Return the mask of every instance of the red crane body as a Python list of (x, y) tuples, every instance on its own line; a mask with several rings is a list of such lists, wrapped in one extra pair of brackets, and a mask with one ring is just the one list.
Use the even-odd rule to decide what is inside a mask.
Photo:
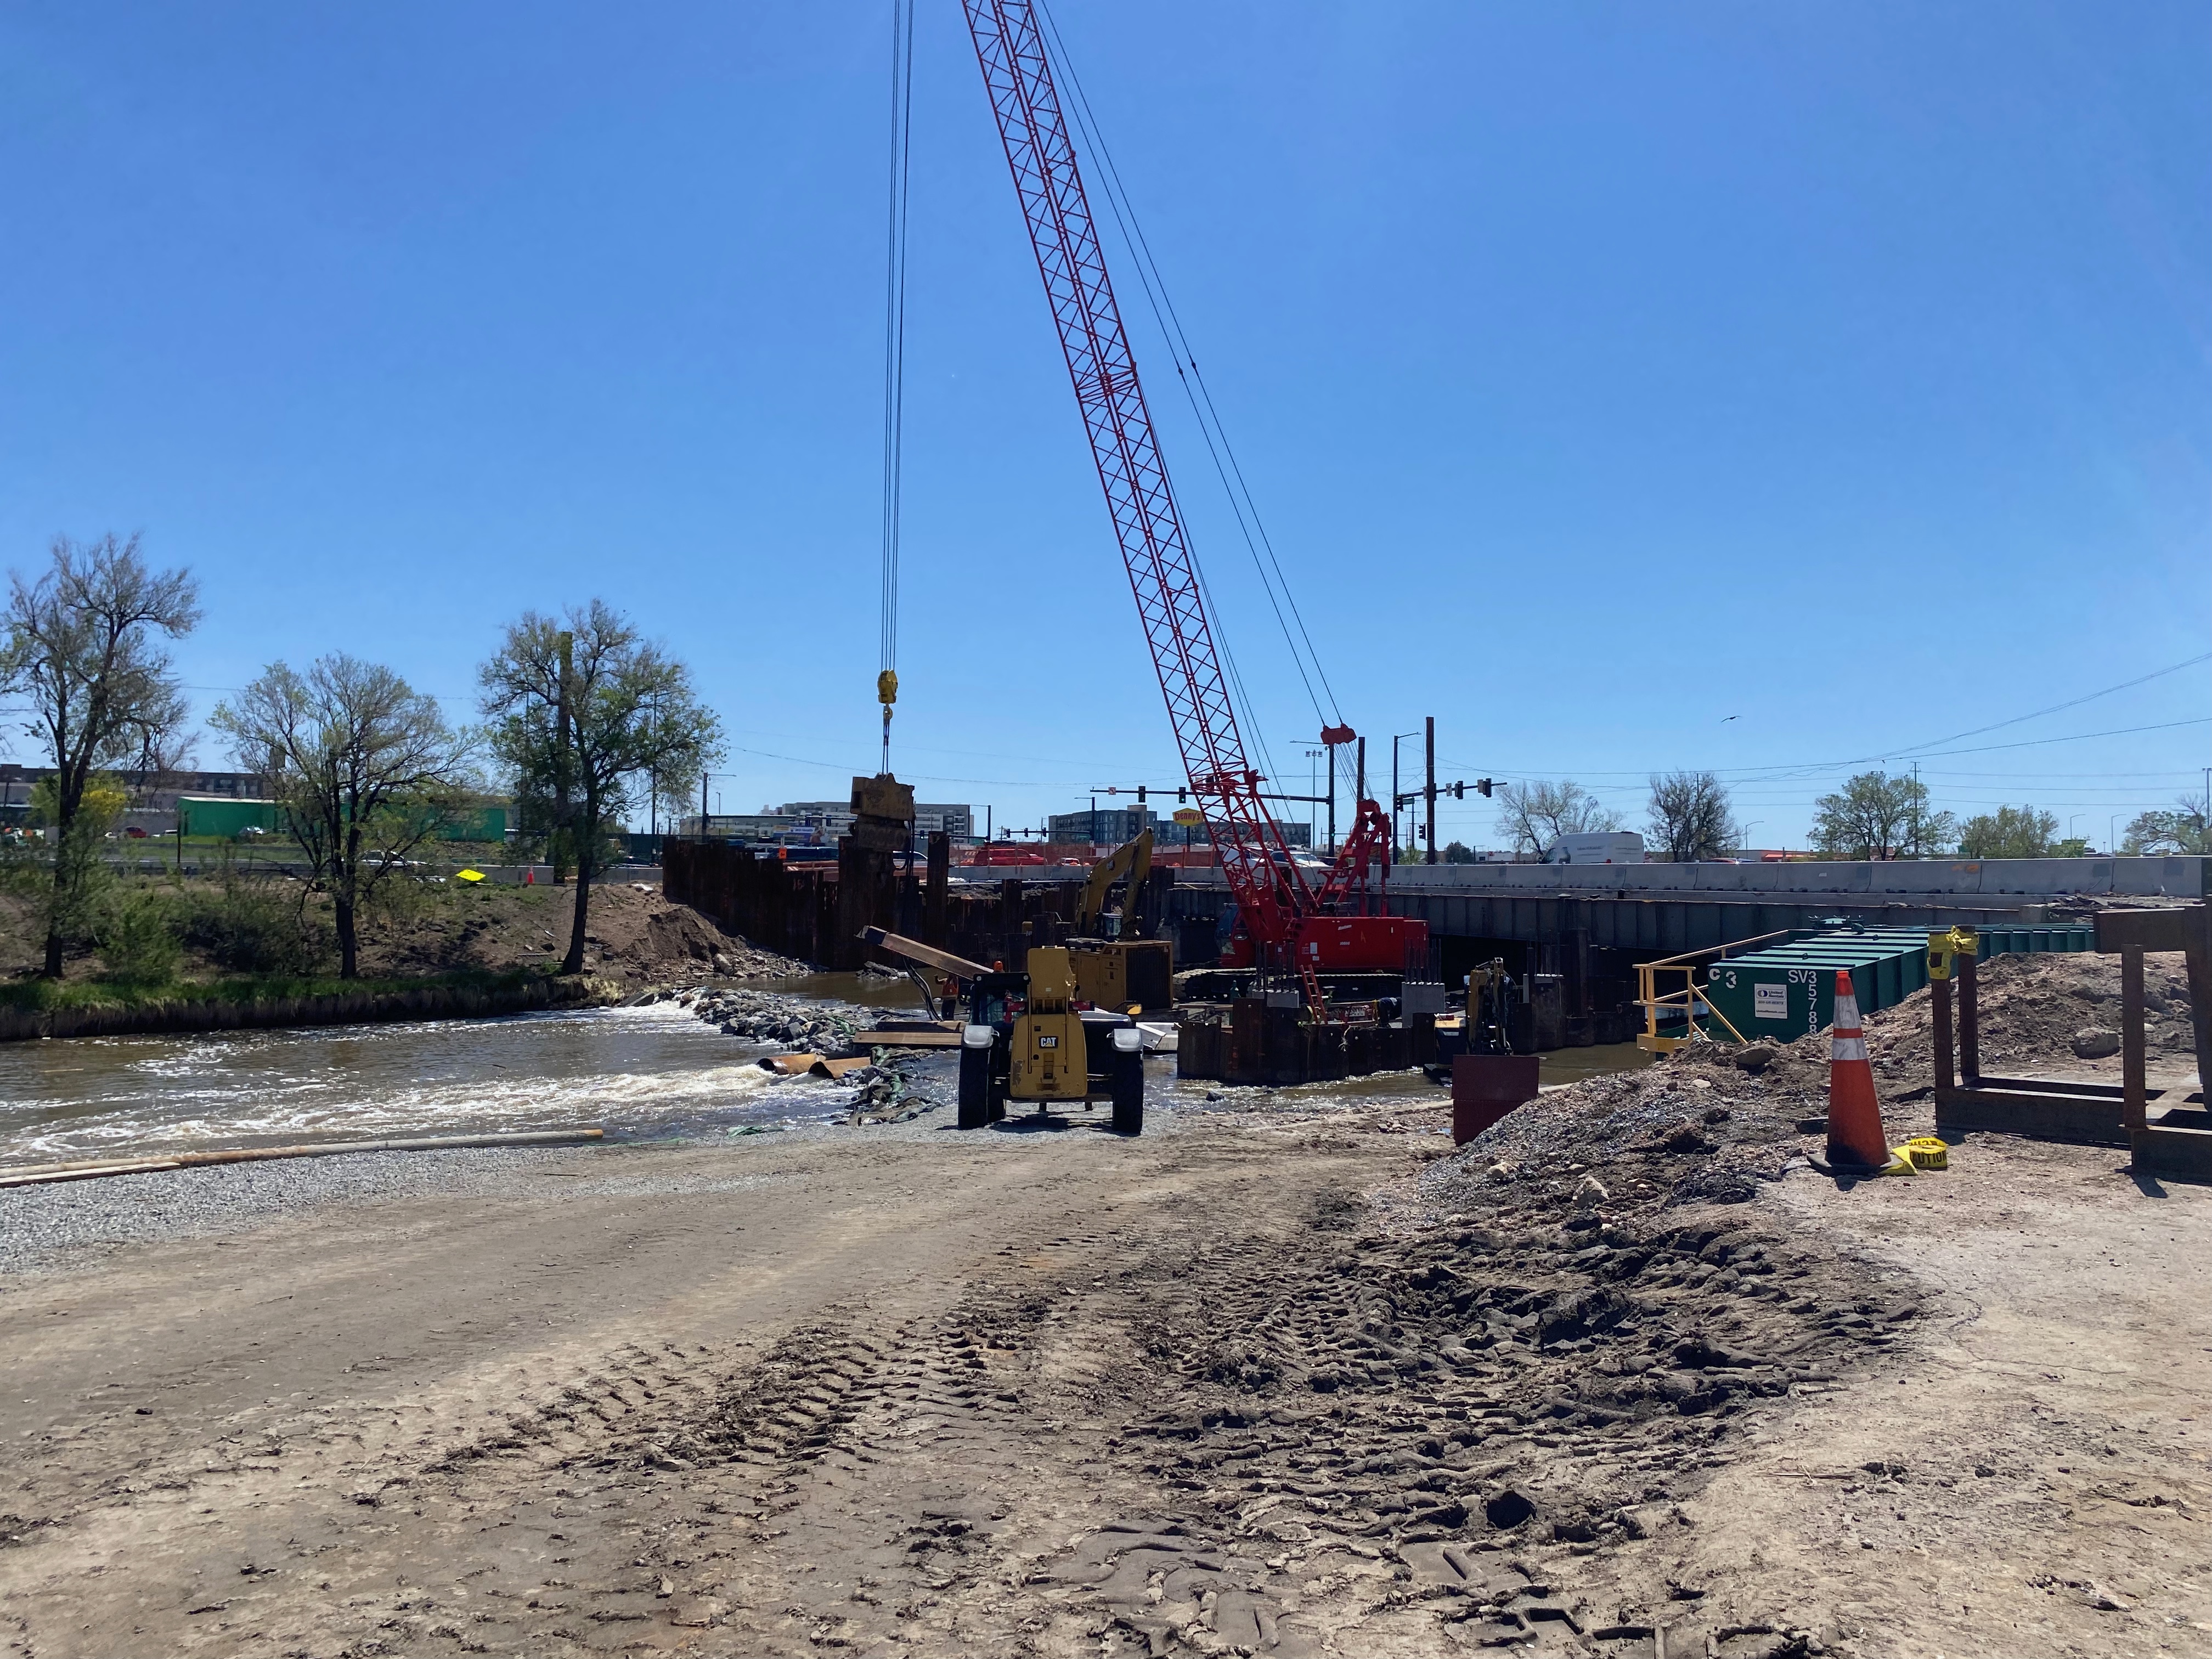
[(1339, 914), (1355, 901), (1364, 914), (1368, 865), (1388, 855), (1389, 822), (1376, 802), (1364, 799), (1337, 862), (1318, 890), (1310, 884), (1260, 793), (1263, 778), (1249, 763), (1187, 538), (1107, 270), (1040, 30), (1030, 0), (964, 0), (968, 23), (1191, 790), (1207, 817), (1211, 838), (1260, 967), (1299, 971), (1311, 1006), (1325, 1017), (1315, 968), (1404, 968), (1408, 947), (1425, 950), (1426, 924), (1399, 918)]

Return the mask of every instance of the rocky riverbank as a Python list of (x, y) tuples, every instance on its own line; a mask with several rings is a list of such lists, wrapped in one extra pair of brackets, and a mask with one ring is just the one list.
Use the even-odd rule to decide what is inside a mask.
[[(788, 1053), (836, 1057), (866, 1046), (866, 1011), (851, 1006), (755, 990), (702, 986), (646, 994), (640, 1005), (672, 1002), (740, 1042), (773, 1047)], [(919, 1056), (905, 1051), (878, 1049), (875, 1063), (842, 1074), (836, 1080), (854, 1088), (849, 1121), (862, 1125), (907, 1121), (945, 1102), (937, 1078)]]

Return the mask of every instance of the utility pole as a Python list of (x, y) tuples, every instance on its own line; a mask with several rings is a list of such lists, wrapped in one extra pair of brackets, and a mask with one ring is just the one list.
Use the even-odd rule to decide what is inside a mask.
[(1392, 805), (1390, 811), (1390, 826), (1389, 844), (1385, 866), (1386, 870), (1395, 864), (1400, 834), (1400, 817), (1401, 804), (1399, 799), (1400, 780), (1398, 760), (1399, 737), (1394, 735), (1392, 755)]
[(1435, 866), (1438, 857), (1436, 842), (1436, 807), (1437, 800), (1435, 726), (1434, 716), (1425, 717), (1425, 816), (1426, 862)]
[(699, 833), (702, 839), (705, 839), (709, 834), (708, 793), (709, 774), (702, 771), (701, 808)]

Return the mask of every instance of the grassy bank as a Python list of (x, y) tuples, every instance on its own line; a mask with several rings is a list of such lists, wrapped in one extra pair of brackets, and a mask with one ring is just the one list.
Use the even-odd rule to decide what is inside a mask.
[(151, 981), (95, 978), (70, 981), (24, 980), (0, 987), (0, 1009), (20, 1013), (100, 1009), (123, 1012), (350, 997), (376, 997), (426, 992), (517, 993), (552, 977), (539, 969), (520, 968), (503, 970), (464, 970), (424, 975), (342, 979), (335, 975), (242, 975), (206, 979), (176, 977)]

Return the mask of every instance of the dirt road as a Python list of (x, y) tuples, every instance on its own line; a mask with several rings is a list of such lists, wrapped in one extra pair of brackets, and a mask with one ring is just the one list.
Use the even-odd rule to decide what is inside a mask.
[[(1672, 1202), (1668, 1182), (1714, 1152), (1639, 1140), (1614, 1157), (1486, 1178), (1402, 1103), (1298, 1109), (1286, 1100), (1214, 1118), (1190, 1113), (1131, 1143), (1090, 1131), (830, 1138), (519, 1155), (508, 1188), (336, 1203), (252, 1231), (127, 1250), (19, 1277), (1, 1298), (0, 1650), (9, 1655), (227, 1654), (1421, 1654), (1480, 1650), (1618, 1655), (2194, 1654), (2209, 1647), (2207, 1433), (2206, 1194), (2142, 1192), (2103, 1153), (1978, 1144), (1952, 1176), (1837, 1191), (1796, 1172), (1740, 1203)], [(1547, 1098), (1548, 1112), (1664, 1111), (1711, 1088), (1672, 1066)], [(2041, 1259), (2025, 1248), (2086, 1206), (2101, 1218)]]

